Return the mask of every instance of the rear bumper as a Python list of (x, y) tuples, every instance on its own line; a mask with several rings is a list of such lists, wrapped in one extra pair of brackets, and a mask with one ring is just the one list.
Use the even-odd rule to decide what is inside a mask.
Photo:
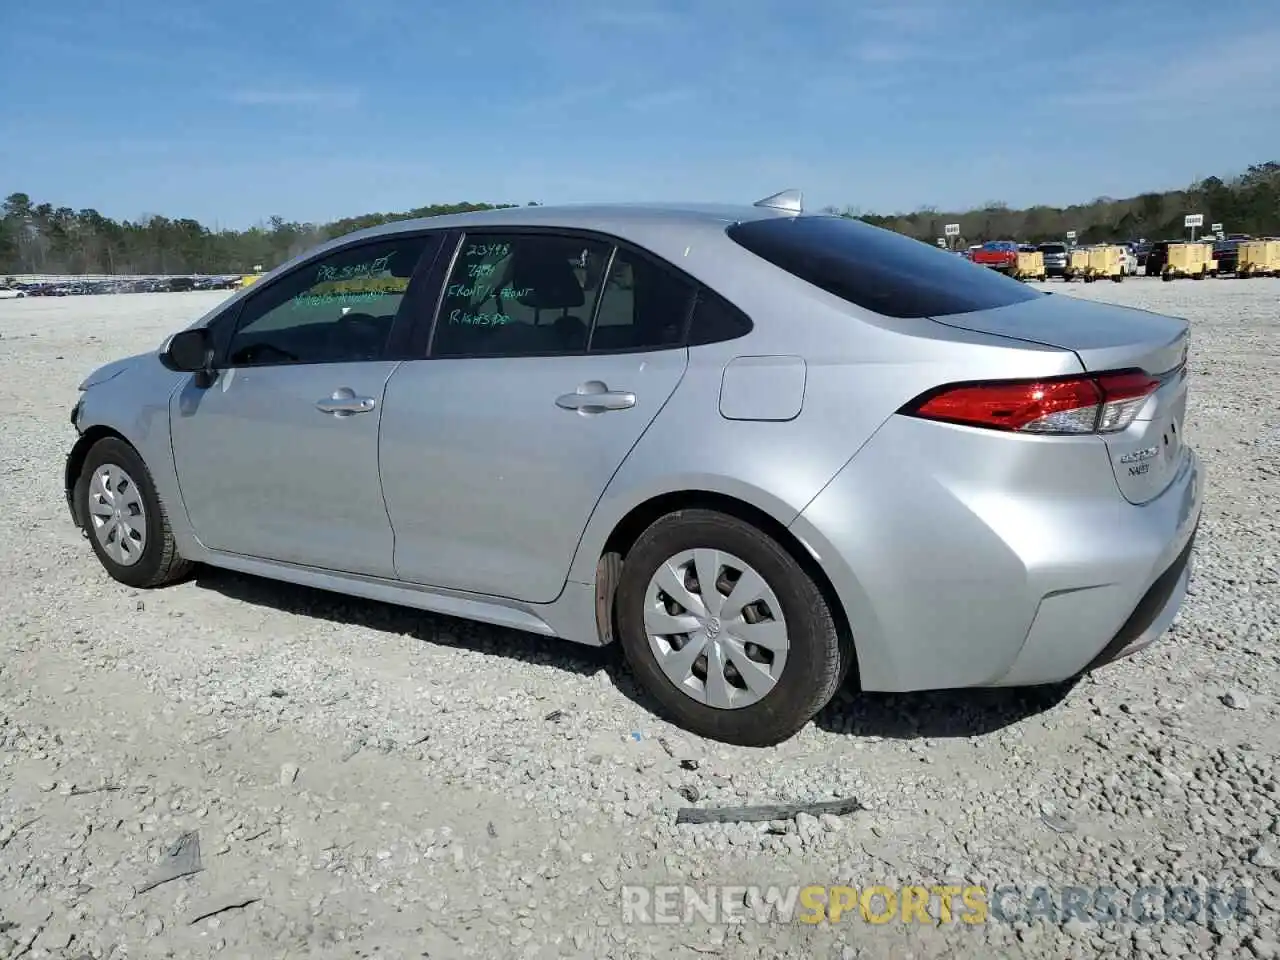
[(1169, 627), (1186, 593), (1192, 541), (1200, 515), (1203, 485), (1199, 460), (1189, 448), (1174, 480), (1161, 495), (1140, 507), (1127, 503), (1118, 491), (1103, 442), (1097, 438), (1026, 438), (895, 417), (802, 513), (791, 528), (822, 563), (851, 623), (863, 689), (890, 691), (1043, 684), (1063, 681), (1146, 647)]
[(1154, 582), (1120, 630), (1086, 667), (1083, 672), (1088, 673), (1115, 661), (1135, 654), (1151, 645), (1170, 627), (1186, 595), (1192, 571), (1192, 560), (1195, 537), (1195, 531), (1172, 565)]

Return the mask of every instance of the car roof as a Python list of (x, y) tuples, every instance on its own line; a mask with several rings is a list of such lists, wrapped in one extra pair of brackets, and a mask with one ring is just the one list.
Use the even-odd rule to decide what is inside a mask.
[(722, 204), (587, 203), (512, 207), (411, 219), (379, 225), (344, 235), (341, 239), (347, 241), (426, 229), (456, 229), (535, 226), (599, 231), (626, 237), (639, 230), (644, 232), (666, 228), (714, 230), (720, 232), (733, 223), (772, 218), (788, 218), (797, 216), (794, 212), (768, 207)]

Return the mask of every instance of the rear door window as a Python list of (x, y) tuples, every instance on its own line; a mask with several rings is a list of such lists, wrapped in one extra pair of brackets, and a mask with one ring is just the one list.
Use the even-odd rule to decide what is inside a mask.
[(445, 287), (430, 349), (432, 357), (565, 355), (584, 353), (596, 300), (612, 245), (592, 238), (540, 233), (485, 232), (466, 233)]
[(693, 283), (660, 266), (649, 258), (624, 248), (618, 248), (613, 258), (590, 340), (590, 351), (594, 353), (674, 347), (681, 343), (696, 291)]
[(703, 287), (699, 292), (690, 326), (688, 345), (693, 346), (722, 342), (744, 336), (754, 328), (749, 317), (723, 297)]
[(1045, 296), (1026, 285), (917, 240), (849, 218), (830, 216), (803, 216), (792, 218), (772, 218), (740, 223), (728, 228), (730, 238), (766, 261), (842, 299), (888, 318), (941, 317), (1001, 307)]

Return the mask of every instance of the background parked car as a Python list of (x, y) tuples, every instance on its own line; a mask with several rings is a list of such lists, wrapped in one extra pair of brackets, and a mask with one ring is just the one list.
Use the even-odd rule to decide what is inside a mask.
[(1054, 277), (1062, 277), (1065, 273), (1068, 261), (1068, 249), (1066, 243), (1042, 243), (1038, 248), (1044, 257), (1045, 267), (1047, 276)]
[(1122, 273), (1126, 276), (1134, 276), (1138, 274), (1139, 268), (1138, 262), (1132, 244), (1126, 243), (1116, 244), (1121, 248), (1122, 268)]
[(1214, 258), (1218, 265), (1216, 271), (1217, 275), (1233, 274), (1237, 273), (1239, 239), (1228, 239), (1214, 242)]
[(1009, 272), (1016, 266), (1019, 249), (1019, 244), (1014, 241), (1000, 240), (1002, 241), (989, 241), (981, 245), (973, 254), (972, 259), (974, 263), (1003, 272)]
[(1169, 245), (1178, 241), (1163, 240), (1153, 242), (1148, 253), (1144, 266), (1145, 276), (1160, 276), (1167, 262)]

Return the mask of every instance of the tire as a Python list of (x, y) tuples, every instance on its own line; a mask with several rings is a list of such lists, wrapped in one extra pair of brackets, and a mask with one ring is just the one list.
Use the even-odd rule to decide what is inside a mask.
[[(843, 635), (820, 588), (783, 546), (744, 520), (707, 509), (689, 509), (667, 514), (645, 530), (625, 557), (615, 607), (622, 651), (642, 685), (658, 701), (662, 713), (675, 724), (704, 737), (744, 746), (771, 746), (790, 738), (828, 703), (843, 681), (855, 658), (851, 640)], [(679, 635), (651, 642), (645, 612), (661, 602), (654, 580), (661, 567), (695, 550), (720, 551), (722, 564), (717, 573), (723, 579), (736, 564), (743, 563), (759, 576), (781, 610), (768, 612), (782, 617), (788, 646), (771, 688), (761, 696), (739, 677), (740, 689), (726, 685), (732, 696), (743, 698), (743, 706), (709, 706), (706, 682), (709, 665), (701, 652), (686, 671), (688, 682), (703, 689), (688, 694), (664, 671), (657, 648), (664, 645), (675, 653)], [(714, 624), (715, 633), (698, 629), (687, 634), (687, 642), (698, 642), (708, 653), (736, 642), (741, 656), (745, 648), (732, 637), (730, 624), (683, 614), (693, 624)], [(772, 671), (768, 662), (751, 660), (765, 675)], [(704, 592), (699, 584), (692, 601), (700, 603)], [(724, 662), (737, 665), (732, 651)], [(723, 601), (728, 582), (717, 591)], [(698, 663), (703, 664), (701, 679), (696, 676)], [(753, 617), (760, 608), (751, 604)]]
[[(130, 586), (144, 588), (157, 587), (177, 581), (188, 574), (193, 565), (179, 556), (165, 508), (157, 496), (149, 469), (131, 445), (117, 438), (109, 437), (96, 442), (87, 453), (75, 490), (77, 508), (84, 521), (86, 534), (98, 559), (111, 577)], [(96, 504), (100, 512), (106, 506), (94, 484), (95, 475), (104, 468), (113, 468), (133, 483), (118, 484), (116, 494), (123, 500), (129, 497), (131, 487), (136, 487), (134, 499), (141, 509), (143, 524), (133, 526), (135, 536), (124, 536), (125, 541), (136, 544), (136, 532), (143, 532), (141, 547), (124, 560), (120, 559), (121, 549), (110, 549), (104, 545), (93, 511)], [(118, 525), (116, 542), (121, 541)], [(127, 508), (122, 508), (125, 516), (129, 516)]]

